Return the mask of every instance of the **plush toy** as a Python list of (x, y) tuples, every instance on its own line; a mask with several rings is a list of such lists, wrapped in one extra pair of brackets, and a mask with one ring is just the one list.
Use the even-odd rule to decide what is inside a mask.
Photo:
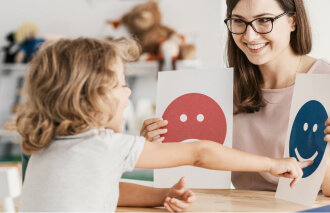
[(142, 53), (139, 60), (158, 60), (163, 63), (164, 58), (169, 58), (174, 61), (178, 59), (191, 59), (195, 58), (196, 49), (194, 45), (190, 44), (186, 44), (183, 36), (179, 34), (174, 30), (168, 27), (161, 24), (161, 13), (158, 6), (157, 2), (153, 1), (148, 1), (148, 2), (135, 6), (131, 11), (127, 13), (119, 20), (113, 21), (109, 20), (108, 23), (112, 25), (115, 29), (121, 24), (125, 26), (133, 36), (137, 38), (140, 42), (142, 47)]
[(42, 38), (38, 38), (39, 29), (38, 25), (32, 22), (28, 22), (20, 26), (15, 33), (15, 41), (20, 44), (20, 50), (17, 55), (15, 61), (18, 62), (29, 62), (34, 54), (37, 52), (41, 45), (45, 40)]

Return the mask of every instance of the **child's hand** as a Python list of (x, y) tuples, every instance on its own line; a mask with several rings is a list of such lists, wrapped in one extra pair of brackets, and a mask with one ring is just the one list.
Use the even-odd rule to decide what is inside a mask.
[(293, 180), (290, 184), (291, 188), (295, 186), (299, 181), (302, 178), (303, 174), (302, 168), (304, 168), (314, 163), (311, 161), (298, 162), (295, 158), (291, 157), (292, 158), (275, 159), (271, 159), (272, 161), (269, 173), (273, 175), (278, 177), (293, 178)]
[(326, 126), (326, 128), (324, 132), (326, 135), (324, 139), (326, 142), (330, 143), (330, 118), (328, 118), (325, 124)]
[(182, 177), (179, 181), (178, 183), (177, 183), (170, 189), (165, 198), (164, 205), (165, 209), (170, 212), (183, 212), (187, 210), (192, 204), (196, 199), (196, 197), (194, 193), (190, 190), (185, 188), (186, 181), (187, 181), (186, 177)]
[[(152, 118), (144, 121), (143, 125), (140, 131), (140, 135), (145, 137), (148, 141), (152, 142), (161, 143), (164, 139), (164, 137), (157, 137), (158, 136), (167, 132), (167, 130), (165, 129), (160, 129), (165, 126), (166, 126), (168, 122), (167, 121), (162, 119), (163, 118)], [(156, 136), (157, 138), (155, 138)]]

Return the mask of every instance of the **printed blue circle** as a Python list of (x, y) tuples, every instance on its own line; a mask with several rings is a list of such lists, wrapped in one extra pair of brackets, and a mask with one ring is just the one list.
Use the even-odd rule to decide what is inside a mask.
[(327, 113), (324, 107), (319, 101), (311, 100), (304, 104), (301, 108), (297, 114), (292, 127), (289, 144), (289, 151), (290, 157), (295, 157), (299, 161), (304, 161), (310, 159), (314, 161), (313, 165), (307, 167), (303, 169), (303, 178), (307, 177), (314, 173), (319, 166), (323, 158), (327, 143), (324, 140), (325, 135), (324, 131), (326, 127), (325, 123), (328, 117)]

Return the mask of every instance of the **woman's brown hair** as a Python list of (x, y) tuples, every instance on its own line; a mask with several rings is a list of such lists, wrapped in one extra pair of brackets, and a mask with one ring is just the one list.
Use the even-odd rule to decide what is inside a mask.
[[(133, 40), (123, 38), (113, 41), (105, 41), (89, 38), (78, 38), (76, 39), (62, 39), (53, 43), (45, 43), (39, 51), (33, 58), (28, 67), (28, 71), (24, 87), (25, 102), (20, 106), (16, 123), (18, 131), (22, 138), (21, 149), (26, 154), (32, 154), (43, 150), (48, 147), (57, 134), (63, 136), (77, 134), (88, 130), (92, 128), (99, 128), (104, 126), (104, 122), (110, 121), (116, 109), (116, 99), (111, 98), (111, 89), (118, 85), (116, 72), (112, 70), (112, 66), (118, 58), (124, 61), (132, 61), (137, 58), (141, 50), (139, 45)], [(96, 119), (104, 115), (109, 119)]]
[[(234, 68), (234, 105), (236, 109), (234, 114), (247, 113), (253, 113), (259, 111), (261, 107), (264, 107), (266, 103), (263, 99), (261, 88), (263, 82), (263, 78), (257, 65), (252, 64), (236, 44), (231, 33), (228, 30), (227, 49), (227, 66)], [(296, 30), (291, 33), (291, 37), (290, 44), (294, 52), (299, 55), (304, 55), (310, 53), (312, 46), (312, 34), (309, 19), (304, 4), (303, 0), (276, 0), (283, 10), (289, 12), (291, 16), (295, 13), (296, 15)], [(240, 0), (226, 0), (227, 8), (227, 17), (231, 16), (233, 10), (239, 1)]]

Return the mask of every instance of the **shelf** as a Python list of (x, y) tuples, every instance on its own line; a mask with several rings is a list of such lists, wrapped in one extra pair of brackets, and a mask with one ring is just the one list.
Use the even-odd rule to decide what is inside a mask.
[[(21, 140), (21, 136), (17, 133), (19, 132), (14, 131), (4, 130), (5, 129), (0, 129), (0, 139), (5, 139), (9, 139), (15, 143), (19, 143)], [(2, 140), (0, 140), (1, 143)]]
[(0, 64), (0, 76), (15, 76), (20, 77), (25, 76), (26, 71), (27, 67), (27, 65), (25, 64)]

